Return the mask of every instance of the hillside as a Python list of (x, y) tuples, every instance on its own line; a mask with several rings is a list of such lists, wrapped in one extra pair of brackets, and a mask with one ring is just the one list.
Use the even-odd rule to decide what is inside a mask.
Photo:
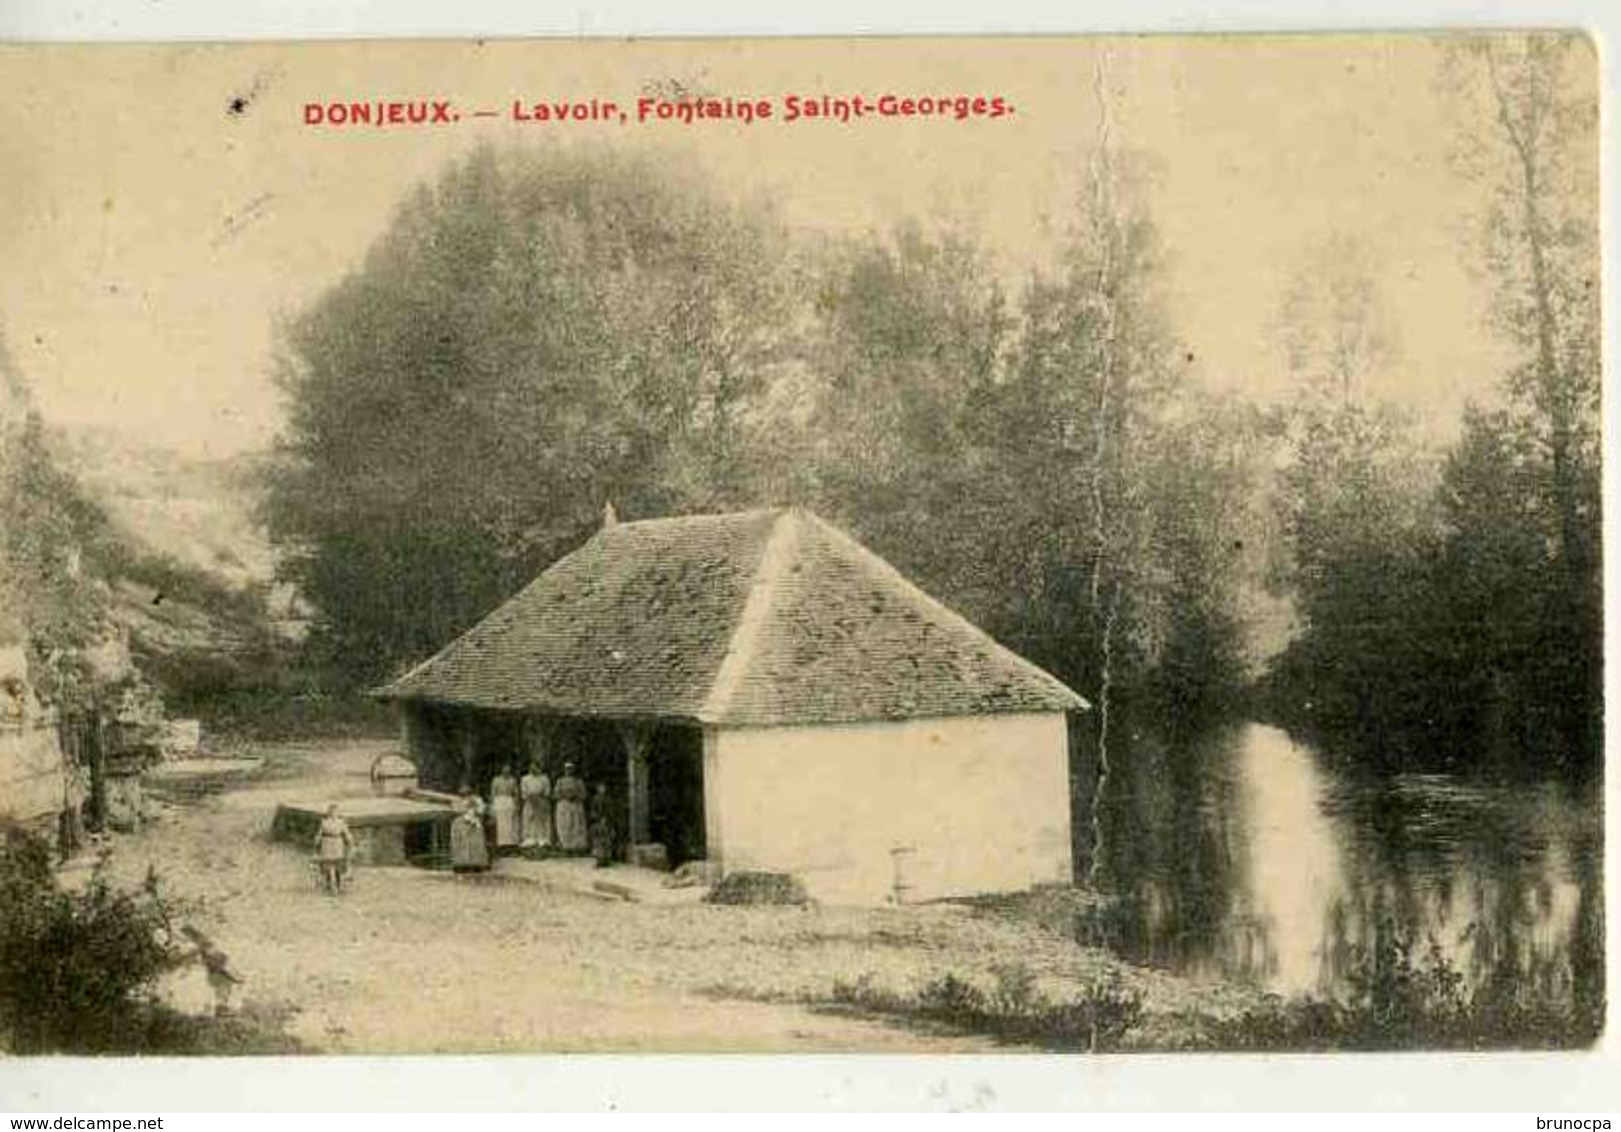
[(84, 547), (84, 569), (104, 586), (112, 619), (127, 632), (131, 654), (177, 710), (207, 712), (210, 703), (274, 678), (301, 629), (292, 592), (274, 581), (274, 553), (254, 516), (255, 459), (199, 460), (147, 445), (114, 432), (54, 429), (48, 433), (51, 456), (102, 520)]
[(124, 534), (185, 566), (201, 570), (235, 587), (267, 585), (273, 578), (274, 556), (263, 529), (255, 520), (257, 458), (253, 454), (225, 459), (198, 459), (146, 444), (110, 429), (55, 429), (51, 432), (51, 450), (63, 469), (76, 477)]

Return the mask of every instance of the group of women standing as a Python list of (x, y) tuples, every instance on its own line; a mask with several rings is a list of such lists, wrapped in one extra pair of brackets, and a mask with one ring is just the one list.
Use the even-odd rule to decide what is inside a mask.
[[(586, 815), (587, 786), (568, 762), (554, 784), (537, 759), (518, 780), (504, 767), (491, 780), (488, 808), (479, 796), (464, 786), (460, 811), (451, 826), (451, 863), (456, 872), (482, 871), (490, 866), (492, 844), (495, 856), (523, 852), (534, 855), (553, 852), (565, 855), (581, 855), (593, 847), (592, 829)], [(598, 784), (601, 818), (606, 818), (606, 790)]]

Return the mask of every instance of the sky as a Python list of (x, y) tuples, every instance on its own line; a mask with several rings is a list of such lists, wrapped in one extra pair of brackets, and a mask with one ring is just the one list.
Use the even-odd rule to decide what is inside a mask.
[[(1370, 390), (1410, 408), (1432, 433), (1447, 434), (1468, 397), (1489, 395), (1502, 359), (1485, 326), (1485, 283), (1470, 272), (1463, 237), (1479, 191), (1447, 159), (1456, 126), (1438, 78), (1439, 47), (1425, 36), (1072, 39), (358, 43), (0, 48), (0, 329), (43, 414), (57, 424), (106, 428), (193, 456), (228, 456), (271, 444), (284, 410), (271, 376), (276, 327), (357, 266), (403, 196), (475, 144), (602, 143), (688, 150), (732, 192), (772, 197), (794, 227), (832, 232), (883, 228), (909, 216), (976, 227), (1014, 281), (1049, 254), (1074, 204), (1099, 125), (1094, 63), (1104, 54), (1114, 142), (1146, 159), (1152, 210), (1168, 250), (1167, 307), (1200, 381), (1268, 400), (1286, 389), (1275, 324), (1287, 283), (1328, 239), (1354, 240), (1373, 265), (1398, 348)], [(737, 97), (866, 93), (1003, 95), (1015, 113), (985, 122), (871, 118), (857, 122), (655, 124), (513, 122), (511, 102), (599, 98), (630, 105), (642, 91), (674, 85)], [(302, 122), (307, 102), (448, 98), (465, 117), (452, 125), (391, 129), (311, 127)]]

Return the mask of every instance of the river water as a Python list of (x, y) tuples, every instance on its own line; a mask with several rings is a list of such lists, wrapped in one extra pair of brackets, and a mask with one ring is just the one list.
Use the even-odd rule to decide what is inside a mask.
[[(1108, 919), (1109, 942), (1135, 961), (1189, 975), (1243, 980), (1284, 994), (1333, 994), (1345, 991), (1358, 954), (1383, 930), (1411, 938), (1420, 957), (1436, 949), (1471, 986), (1498, 981), (1566, 1001), (1602, 994), (1601, 808), (1596, 787), (1568, 788), (1552, 781), (1498, 780), (1449, 774), (1372, 774), (1334, 760), (1276, 727), (1248, 724), (1219, 730), (1175, 747), (1138, 742), (1114, 754), (1102, 810), (1102, 888), (1117, 898)], [(1084, 868), (1091, 846), (1090, 805), (1077, 807), (1077, 841)]]

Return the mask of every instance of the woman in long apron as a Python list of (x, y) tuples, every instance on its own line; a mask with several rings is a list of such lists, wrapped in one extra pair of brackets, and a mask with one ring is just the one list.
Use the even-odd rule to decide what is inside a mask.
[(585, 805), (587, 794), (585, 782), (576, 775), (574, 763), (567, 763), (555, 787), (555, 832), (558, 846), (564, 853), (579, 854), (588, 851), (589, 835)]
[(482, 806), (476, 796), (466, 795), (463, 800), (462, 808), (451, 824), (451, 860), (453, 871), (459, 874), (486, 871), (490, 865), (481, 810)]
[(522, 806), (521, 822), (523, 849), (533, 852), (540, 852), (550, 848), (554, 840), (554, 827), (552, 805), (552, 783), (537, 758), (519, 783)]
[(520, 835), (517, 789), (517, 783), (508, 769), (502, 768), (491, 781), (491, 805), (497, 855), (515, 852), (521, 840)]

